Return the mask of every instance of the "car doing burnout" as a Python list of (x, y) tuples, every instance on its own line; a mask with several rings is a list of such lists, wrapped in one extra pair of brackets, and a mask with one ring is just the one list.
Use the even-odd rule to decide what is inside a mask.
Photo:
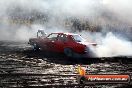
[(73, 57), (78, 54), (83, 55), (81, 54), (85, 54), (89, 52), (89, 48), (88, 45), (96, 46), (96, 43), (92, 43), (86, 42), (85, 41), (80, 35), (71, 33), (53, 33), (49, 34), (49, 35), (45, 37), (41, 36), (40, 38), (40, 36), (36, 38), (30, 38), (29, 40), (29, 44), (33, 46), (34, 50), (43, 50), (56, 52), (63, 53), (67, 56), (69, 57)]

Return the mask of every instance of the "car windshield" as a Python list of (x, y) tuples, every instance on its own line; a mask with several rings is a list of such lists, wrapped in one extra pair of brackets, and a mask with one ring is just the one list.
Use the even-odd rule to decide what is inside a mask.
[(74, 40), (77, 42), (83, 42), (85, 40), (79, 35), (73, 35)]

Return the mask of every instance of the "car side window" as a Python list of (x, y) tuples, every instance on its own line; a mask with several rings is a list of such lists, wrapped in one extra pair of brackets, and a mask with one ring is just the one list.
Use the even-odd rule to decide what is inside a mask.
[(78, 42), (83, 42), (85, 40), (79, 35), (74, 35), (72, 36), (75, 41)]
[(51, 40), (56, 40), (58, 35), (59, 34), (50, 34), (47, 38)]
[(60, 41), (64, 41), (62, 42), (67, 41), (67, 36), (63, 34), (61, 35), (60, 35), (58, 39)]

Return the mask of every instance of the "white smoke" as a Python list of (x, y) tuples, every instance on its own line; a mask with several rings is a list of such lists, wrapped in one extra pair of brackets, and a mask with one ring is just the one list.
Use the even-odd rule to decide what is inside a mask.
[[(49, 33), (54, 32), (69, 32), (70, 30), (71, 29), (67, 30), (64, 26), (63, 28), (63, 20), (68, 17), (73, 17), (84, 20), (87, 20), (91, 22), (96, 24), (100, 24), (103, 26), (107, 24), (109, 25), (113, 24), (116, 25), (120, 24), (122, 25), (126, 25), (126, 24), (130, 26), (132, 25), (132, 7), (131, 5), (132, 1), (130, 0), (0, 0), (0, 40), (15, 40), (19, 41), (23, 40), (27, 40), (31, 37), (36, 37), (36, 33), (38, 29), (45, 29), (45, 32)], [(87, 32), (81, 32), (82, 37), (83, 36), (90, 41), (95, 40), (99, 45), (95, 51), (98, 55), (102, 57), (105, 56), (126, 55), (132, 55), (131, 51), (132, 47), (132, 46), (131, 42), (124, 39), (118, 37), (111, 33), (108, 33), (105, 37), (101, 35), (103, 34), (101, 33), (96, 33), (92, 34)], [(20, 16), (24, 17), (25, 15), (29, 15), (29, 19), (30, 18), (34, 16), (33, 14), (30, 14), (34, 12), (37, 12), (41, 14), (47, 14), (49, 18), (48, 22), (44, 25), (36, 23), (35, 23), (28, 25), (24, 25), (18, 24), (14, 25), (11, 24), (10, 19), (11, 15), (16, 16)], [(107, 26), (104, 30), (104, 31), (108, 31)], [(90, 36), (90, 38), (88, 37), (86, 36)]]
[(107, 33), (107, 34), (103, 39), (102, 37), (102, 41), (101, 44), (97, 45), (95, 52), (96, 52), (97, 56), (101, 57), (105, 57), (118, 56), (132, 56), (132, 51), (131, 53), (132, 47), (132, 42), (122, 39), (116, 36), (110, 32), (111, 33)]
[(117, 18), (125, 23), (127, 23), (132, 26), (132, 19), (131, 21), (132, 17), (132, 4), (131, 6), (132, 0), (102, 0), (102, 4), (110, 11), (114, 13), (116, 17)]
[[(55, 1), (47, 0), (9, 0), (0, 0), (0, 20), (1, 18), (0, 26), (1, 24), (0, 29), (1, 31), (0, 40), (28, 40), (31, 36), (32, 38), (35, 31), (39, 29), (32, 28), (35, 27), (32, 25), (37, 25), (41, 27), (41, 29), (47, 28), (46, 29), (46, 31), (52, 29), (56, 31), (54, 32), (57, 32), (57, 28), (59, 33), (60, 30), (64, 31), (66, 29), (61, 27), (62, 24), (63, 26), (63, 19), (67, 17), (72, 17), (83, 18), (88, 17), (95, 16), (94, 14), (98, 15), (98, 8), (96, 7), (99, 7), (99, 2), (95, 0), (82, 0), (84, 1), (78, 0), (66, 0), (68, 1), (62, 0), (53, 0)], [(36, 16), (32, 14), (35, 12), (37, 12), (41, 15), (42, 14), (46, 14), (48, 15), (50, 20), (49, 20), (47, 24), (46, 24), (48, 27), (51, 26), (50, 28), (45, 27), (45, 25), (34, 24), (30, 24), (30, 26), (26, 25), (12, 25), (10, 21), (12, 20), (11, 17), (11, 16), (18, 17), (18, 21), (19, 20), (19, 16), (21, 21), (21, 17), (26, 17), (27, 14), (28, 18), (24, 18), (22, 19), (27, 19), (33, 17), (33, 16), (35, 17)]]
[(101, 32), (97, 32), (91, 33), (93, 32), (82, 31), (81, 33), (77, 32), (79, 34), (88, 42), (92, 43), (96, 43), (97, 44), (96, 48), (95, 46), (88, 45), (88, 46), (93, 53), (98, 57), (106, 57), (121, 56), (132, 56), (132, 51), (131, 53), (132, 47), (132, 42), (130, 41), (118, 34), (115, 34), (111, 32), (105, 33), (107, 34), (102, 34)]
[(38, 30), (44, 28), (40, 25), (32, 25), (30, 28), (26, 26), (22, 26), (17, 29), (14, 34), (14, 39), (12, 40), (19, 41), (27, 41), (30, 39), (28, 38), (34, 37), (34, 39), (37, 35), (36, 34)]

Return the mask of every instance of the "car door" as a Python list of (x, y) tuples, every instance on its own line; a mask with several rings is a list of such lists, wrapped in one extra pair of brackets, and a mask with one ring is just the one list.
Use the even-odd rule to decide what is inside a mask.
[(56, 43), (58, 35), (57, 33), (53, 33), (47, 37), (46, 45), (48, 50), (51, 51), (55, 51), (56, 49), (55, 45), (56, 47)]
[(41, 47), (43, 50), (52, 51), (54, 51), (54, 42), (56, 41), (58, 34), (52, 33), (50, 34), (45, 38), (42, 38), (40, 41)]
[(59, 34), (56, 42), (55, 43), (55, 50), (58, 52), (63, 52), (64, 50), (65, 45), (66, 46), (67, 39), (65, 38), (67, 38), (65, 34)]

